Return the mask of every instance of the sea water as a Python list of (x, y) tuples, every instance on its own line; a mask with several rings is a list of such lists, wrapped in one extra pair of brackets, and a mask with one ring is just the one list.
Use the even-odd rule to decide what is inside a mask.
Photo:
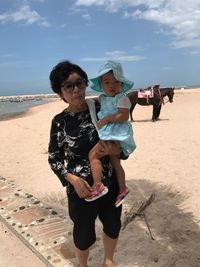
[[(43, 97), (45, 98), (37, 99), (31, 99), (17, 102), (3, 101), (1, 102), (0, 100), (0, 120), (4, 120), (10, 117), (10, 116), (14, 116), (26, 111), (28, 109), (32, 107), (48, 103), (54, 101), (55, 101), (56, 98), (51, 98), (53, 97), (47, 98), (49, 97)], [(92, 96), (97, 94), (95, 93), (87, 92), (86, 95), (88, 96)], [(20, 100), (20, 95), (19, 98)], [(58, 97), (57, 99), (59, 99)]]
[(0, 119), (6, 116), (7, 116), (24, 112), (29, 108), (33, 107), (34, 106), (41, 105), (49, 102), (53, 100), (49, 98), (43, 98), (45, 99), (38, 100), (32, 99), (34, 100), (28, 100), (21, 102), (10, 102), (8, 101), (4, 102), (0, 102)]

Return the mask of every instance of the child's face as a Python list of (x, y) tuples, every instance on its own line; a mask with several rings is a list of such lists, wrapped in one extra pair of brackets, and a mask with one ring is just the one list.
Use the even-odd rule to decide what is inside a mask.
[(112, 97), (116, 95), (120, 92), (121, 88), (121, 82), (117, 80), (116, 79), (114, 76), (113, 72), (111, 71), (101, 76), (101, 85), (103, 90), (107, 96), (111, 96)]

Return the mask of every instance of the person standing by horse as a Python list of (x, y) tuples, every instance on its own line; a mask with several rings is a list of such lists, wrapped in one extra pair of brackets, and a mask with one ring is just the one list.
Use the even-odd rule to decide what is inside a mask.
[(153, 110), (152, 119), (153, 122), (158, 120), (161, 110), (162, 104), (164, 104), (164, 99), (167, 95), (168, 99), (165, 103), (168, 102), (173, 103), (174, 90), (173, 86), (172, 88), (170, 87), (160, 88), (160, 85), (157, 84), (153, 86), (153, 92), (152, 96), (147, 98), (146, 96), (143, 97), (139, 97), (138, 95), (138, 91), (133, 91), (129, 93), (128, 94), (131, 104), (130, 111), (130, 115), (131, 121), (135, 121), (133, 119), (132, 113), (137, 103), (138, 104), (144, 106), (152, 105), (153, 106)]
[(155, 84), (153, 87), (153, 92), (159, 95), (160, 96), (160, 100), (157, 106), (156, 104), (153, 108), (153, 112), (154, 116), (153, 115), (152, 121), (157, 121), (159, 118), (163, 102), (163, 100), (160, 89), (160, 85), (159, 84)]

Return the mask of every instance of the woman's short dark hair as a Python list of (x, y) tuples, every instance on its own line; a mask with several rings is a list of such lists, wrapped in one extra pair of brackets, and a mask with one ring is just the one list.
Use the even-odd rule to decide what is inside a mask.
[(85, 81), (87, 87), (88, 83), (88, 77), (85, 71), (82, 70), (78, 65), (74, 64), (69, 61), (63, 61), (59, 63), (52, 69), (52, 70), (49, 77), (52, 90), (59, 95), (61, 95), (61, 86), (64, 81), (68, 78), (70, 74), (75, 72), (75, 73), (79, 74), (81, 78)]

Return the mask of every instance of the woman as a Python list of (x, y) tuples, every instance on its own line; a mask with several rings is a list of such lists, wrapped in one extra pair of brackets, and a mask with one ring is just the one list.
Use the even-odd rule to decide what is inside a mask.
[[(98, 216), (103, 226), (103, 233), (104, 255), (103, 267), (114, 267), (113, 258), (121, 226), (121, 207), (116, 208), (114, 204), (119, 191), (115, 173), (110, 163), (108, 155), (118, 155), (120, 150), (117, 144), (113, 142), (104, 143), (100, 141), (95, 127), (92, 123), (87, 103), (85, 99), (85, 92), (88, 82), (87, 74), (78, 66), (68, 61), (64, 61), (56, 65), (50, 73), (50, 80), (52, 89), (56, 93), (68, 104), (65, 110), (55, 116), (52, 121), (49, 148), (49, 163), (52, 169), (60, 180), (63, 186), (66, 186), (68, 199), (68, 206), (70, 218), (73, 222), (73, 236), (75, 247), (75, 254), (80, 267), (87, 267), (87, 261), (89, 254), (89, 247), (96, 241), (95, 228), (95, 221)], [(83, 199), (91, 196), (91, 192), (92, 178), (88, 156), (89, 151), (98, 143), (102, 150), (96, 152), (101, 154), (103, 169), (102, 180), (103, 184), (109, 188), (109, 192), (104, 196), (92, 202), (88, 202)], [(97, 101), (96, 106), (97, 113), (100, 107)]]

